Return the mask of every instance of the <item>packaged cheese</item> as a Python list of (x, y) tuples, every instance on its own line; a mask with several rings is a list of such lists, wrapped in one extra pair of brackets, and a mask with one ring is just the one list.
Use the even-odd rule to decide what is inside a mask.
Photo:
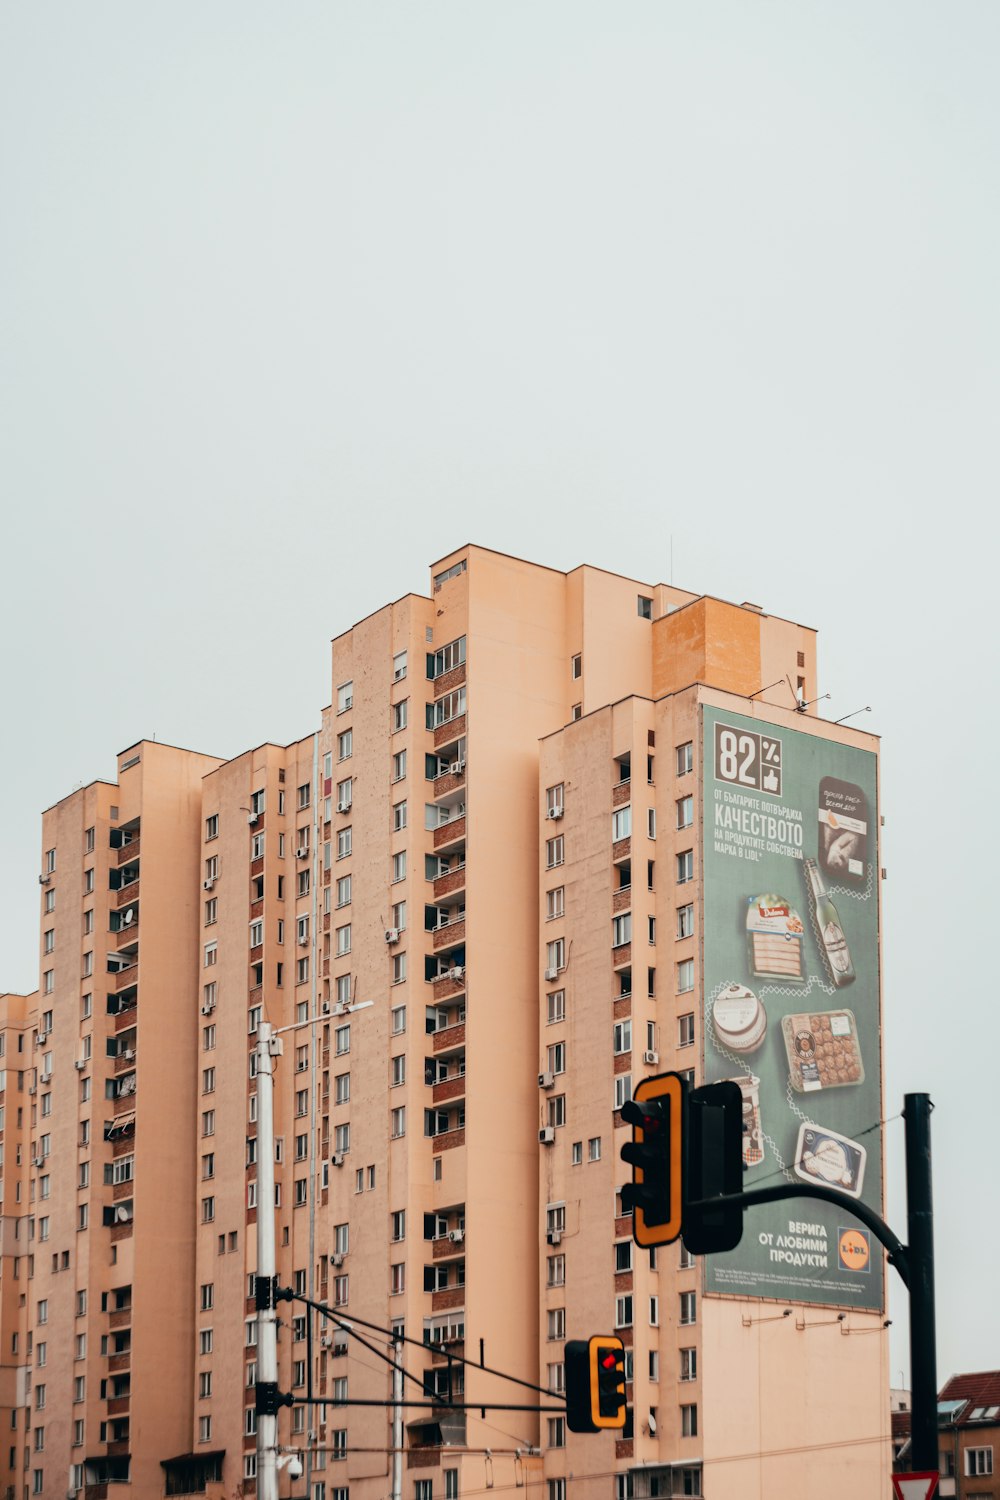
[(746, 921), (748, 964), (755, 977), (795, 983), (803, 983), (803, 924), (800, 915), (785, 897), (772, 892), (748, 898)]

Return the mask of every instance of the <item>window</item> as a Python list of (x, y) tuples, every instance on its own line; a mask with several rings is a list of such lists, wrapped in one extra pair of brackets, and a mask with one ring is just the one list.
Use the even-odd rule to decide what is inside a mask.
[(564, 969), (566, 965), (565, 958), (565, 939), (561, 938), (548, 942), (546, 946), (547, 950), (546, 968), (548, 972), (556, 973)]
[(335, 1043), (335, 1051), (338, 1056), (346, 1054), (350, 1051), (350, 1025), (348, 1024), (336, 1028), (334, 1033)]
[(406, 1005), (392, 1007), (391, 1014), (391, 1032), (393, 1036), (398, 1036), (406, 1032)]
[(48, 995), (54, 993), (54, 970), (49, 970), (44, 972), (43, 981), (43, 992)]
[(337, 687), (337, 710), (338, 714), (347, 711), (353, 707), (353, 681), (347, 681)]
[(614, 1083), (614, 1107), (616, 1111), (621, 1110), (625, 1103), (629, 1101), (632, 1095), (630, 1074), (620, 1074), (615, 1076)]
[(298, 959), (296, 965), (296, 984), (302, 984), (307, 983), (309, 979), (310, 969), (309, 957), (305, 956)]
[(649, 1296), (649, 1306), (648, 1317), (650, 1326), (656, 1327), (659, 1326), (659, 1297), (655, 1295)]
[(405, 778), (407, 771), (407, 751), (404, 749), (393, 754), (392, 759), (392, 781), (397, 782)]
[(571, 1150), (571, 1165), (575, 1167), (582, 1164), (583, 1158), (582, 1141), (577, 1141), (572, 1143)]
[(465, 663), (466, 658), (466, 637), (462, 636), (442, 647), (435, 652), (427, 654), (427, 676), (431, 681)]
[(346, 924), (336, 929), (336, 952), (339, 957), (351, 953), (351, 924)]
[(564, 784), (560, 783), (546, 789), (546, 813), (548, 817), (562, 816), (564, 809)]
[(640, 619), (652, 620), (652, 608), (653, 602), (650, 596), (637, 595), (637, 614)]
[(565, 1285), (565, 1255), (561, 1253), (547, 1257), (547, 1273), (546, 1284), (550, 1287), (557, 1287)]
[[(265, 850), (265, 835), (262, 831), (253, 835), (251, 841), (251, 860), (257, 860), (263, 858)], [(279, 836), (279, 844), (280, 846), (283, 836)], [(283, 852), (279, 846), (279, 848), (279, 855)]]
[(406, 1110), (405, 1105), (391, 1110), (390, 1117), (391, 1137), (394, 1139), (404, 1136), (406, 1132)]
[(334, 1095), (336, 1104), (345, 1104), (349, 1102), (350, 1098), (350, 1073), (346, 1072), (335, 1076), (334, 1085)]
[(204, 921), (205, 925), (214, 925), (217, 921), (217, 911), (218, 903), (217, 898), (213, 897), (205, 901), (204, 916)]
[(572, 680), (577, 680), (581, 678), (583, 670), (582, 661), (582, 654), (578, 654), (571, 657), (571, 676)]
[(695, 1040), (694, 1023), (694, 1016), (692, 1012), (678, 1017), (678, 1046), (683, 1047), (693, 1045)]
[(216, 965), (217, 961), (217, 943), (213, 941), (205, 945), (204, 950), (204, 966), (208, 967)]
[(407, 824), (407, 806), (406, 799), (393, 805), (392, 810), (392, 827), (393, 831), (400, 831), (406, 828)]
[(466, 690), (464, 686), (445, 694), (431, 705), (432, 727), (439, 727), (464, 715), (466, 711)]
[(565, 1042), (561, 1041), (547, 1046), (547, 1071), (555, 1075), (564, 1073), (566, 1066), (566, 1051)]
[(352, 757), (353, 751), (353, 732), (350, 728), (337, 735), (337, 757), (339, 762)]
[(593, 1162), (601, 1160), (601, 1137), (588, 1138), (588, 1161)]
[(408, 700), (405, 699), (391, 707), (391, 724), (393, 732), (404, 730), (407, 726), (408, 720)]
[(681, 1382), (694, 1381), (697, 1377), (697, 1348), (681, 1348), (680, 1353), (680, 1378)]
[(397, 1054), (390, 1059), (390, 1087), (396, 1087), (405, 1084), (406, 1074), (406, 1059), (405, 1054)]
[(565, 916), (565, 888), (561, 886), (546, 892), (546, 917), (548, 921)]
[(650, 808), (647, 813), (647, 834), (650, 839), (656, 839), (656, 809)]
[(393, 854), (392, 861), (392, 883), (398, 883), (405, 879), (407, 871), (406, 864), (406, 850)]
[(205, 829), (205, 840), (209, 841), (218, 837), (219, 833), (219, 814), (214, 814), (206, 818)]
[(547, 1482), (547, 1500), (566, 1500), (567, 1494), (566, 1481), (563, 1477), (556, 1479), (549, 1479)]
[(566, 1215), (564, 1203), (546, 1205), (546, 1231), (547, 1235), (564, 1232), (566, 1227)]
[(696, 1323), (696, 1294), (693, 1290), (679, 1293), (679, 1324), (684, 1325), (692, 1325)]
[(404, 982), (406, 978), (407, 968), (406, 952), (398, 954), (394, 954), (392, 960), (392, 983), (396, 985)]
[(250, 923), (249, 930), (249, 942), (251, 947), (255, 947), (260, 946), (263, 942), (263, 921), (258, 919)]
[(615, 842), (631, 836), (632, 822), (632, 812), (630, 804), (614, 811), (612, 819), (613, 826), (612, 835)]
[(693, 1404), (681, 1405), (681, 1436), (686, 1437), (694, 1437), (698, 1435), (697, 1406)]
[(632, 1048), (632, 1023), (630, 1018), (613, 1024), (613, 1049), (615, 1056), (630, 1052)]
[(337, 859), (347, 858), (352, 852), (352, 828), (348, 826), (337, 831), (336, 839)]
[(613, 932), (613, 947), (620, 947), (630, 943), (632, 934), (631, 913), (626, 912), (613, 918), (612, 922)]
[(564, 1094), (548, 1098), (547, 1107), (547, 1125), (557, 1128), (564, 1126), (566, 1122), (566, 1099)]
[(565, 1340), (565, 1308), (557, 1308), (548, 1310), (547, 1317), (547, 1339), (552, 1340)]
[(693, 936), (694, 930), (694, 905), (690, 903), (677, 908), (677, 938), (681, 939)]
[(625, 1274), (633, 1271), (633, 1242), (629, 1240), (614, 1242), (614, 1268), (616, 1274)]
[(561, 989), (547, 994), (547, 1024), (553, 1024), (563, 1021), (566, 1015), (565, 990)]
[(55, 938), (55, 933), (53, 928), (45, 931), (43, 939), (43, 950), (45, 954), (50, 954), (54, 952)]
[(676, 747), (676, 772), (678, 776), (690, 773), (693, 768), (693, 742), (687, 742)]
[(694, 962), (692, 958), (678, 963), (676, 979), (676, 993), (680, 994), (689, 992), (694, 989)]
[(693, 850), (688, 850), (680, 853), (676, 856), (676, 875), (677, 883), (687, 883), (693, 879)]
[(618, 1295), (615, 1300), (615, 1328), (632, 1327), (633, 1319), (633, 1299), (631, 1294)]
[(966, 1448), (965, 1453), (965, 1476), (984, 1476), (993, 1474), (993, 1450), (992, 1446), (977, 1448)]
[(682, 829), (692, 825), (694, 820), (693, 813), (693, 796), (689, 795), (677, 800), (676, 805), (676, 828)]

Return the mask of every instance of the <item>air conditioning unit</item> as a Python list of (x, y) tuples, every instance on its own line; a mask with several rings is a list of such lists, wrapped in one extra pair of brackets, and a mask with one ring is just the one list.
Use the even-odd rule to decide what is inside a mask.
[(77, 1071), (82, 1071), (86, 1068), (87, 1064), (86, 1060), (81, 1058), (75, 1061), (74, 1066)]
[(539, 1130), (538, 1135), (539, 1144), (552, 1145), (555, 1140), (555, 1128), (551, 1126), (546, 1126)]
[(547, 982), (555, 981), (558, 977), (559, 969), (552, 966), (552, 968), (547, 968), (544, 972), (544, 977)]
[(550, 1089), (554, 1086), (555, 1076), (551, 1071), (547, 1071), (538, 1074), (538, 1086), (542, 1089)]
[(459, 979), (463, 977), (465, 971), (464, 966), (459, 965), (451, 967), (448, 973), (448, 977), (455, 979)]
[(561, 1230), (553, 1230), (548, 1232), (546, 1238), (548, 1245), (553, 1246), (557, 1246), (561, 1244), (562, 1234)]
[(214, 1010), (214, 1004), (210, 1003), (206, 1003), (201, 1006), (201, 1013), (204, 1017), (210, 1015)]
[(643, 1061), (647, 1064), (657, 1064), (659, 1061), (659, 1054), (654, 1050), (646, 1050), (643, 1054)]
[(124, 1049), (120, 1055), (123, 1058), (130, 1061), (135, 1059), (136, 1054), (133, 1049)]
[(310, 942), (308, 935), (301, 935), (298, 939), (299, 946), (308, 947)]
[(40, 1083), (43, 1085), (50, 1083), (52, 1075), (51, 1073), (46, 1071), (40, 1075)]
[(248, 825), (252, 826), (256, 825), (259, 819), (259, 815), (255, 812), (251, 812), (248, 816)]
[(546, 816), (547, 820), (557, 820), (563, 817), (564, 810), (561, 805), (547, 809)]
[(330, 1255), (330, 1262), (333, 1266), (338, 1268), (344, 1265), (345, 1257), (344, 1253), (335, 1253)]
[(320, 1335), (320, 1344), (322, 1348), (330, 1349), (333, 1345), (333, 1335), (329, 1333), (324, 1333)]
[(457, 1244), (462, 1244), (464, 1237), (464, 1230), (460, 1229), (453, 1229), (448, 1232), (448, 1238), (450, 1242)]
[(46, 1159), (44, 1156), (36, 1156), (33, 1160), (33, 1165), (38, 1169), (44, 1168)]
[(211, 891), (214, 887), (215, 882), (214, 878), (208, 878), (203, 883), (203, 889), (206, 891)]
[(308, 858), (310, 852), (308, 846), (301, 846), (296, 849), (296, 857), (299, 859), (303, 859)]
[(37, 1093), (37, 1088), (35, 1084), (30, 1085), (28, 1090), (29, 1094), (33, 1096)]
[(331, 1164), (335, 1167), (341, 1167), (344, 1165), (345, 1157), (345, 1153), (335, 1153), (331, 1158)]
[(39, 874), (38, 880), (40, 885), (45, 886), (51, 882), (51, 876), (47, 874)]
[(351, 809), (352, 804), (350, 800), (343, 799), (337, 802), (337, 809), (338, 813), (348, 813)]
[(400, 933), (398, 928), (389, 928), (384, 931), (385, 942), (388, 944), (394, 944), (399, 941)]
[(450, 767), (449, 768), (450, 774), (459, 774), (465, 769), (466, 763), (465, 759), (460, 758), (450, 763)]

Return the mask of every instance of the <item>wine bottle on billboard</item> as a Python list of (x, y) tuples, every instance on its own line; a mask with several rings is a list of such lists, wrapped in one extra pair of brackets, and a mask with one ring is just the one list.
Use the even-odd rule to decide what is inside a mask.
[(807, 859), (803, 862), (817, 940), (828, 971), (835, 986), (842, 987), (854, 982), (856, 975), (847, 942), (836, 907), (828, 894), (821, 874), (815, 860)]

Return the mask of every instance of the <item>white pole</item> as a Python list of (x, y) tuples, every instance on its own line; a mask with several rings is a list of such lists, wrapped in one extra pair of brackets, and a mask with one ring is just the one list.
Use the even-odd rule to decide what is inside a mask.
[(403, 1419), (401, 1402), (403, 1393), (402, 1362), (404, 1345), (401, 1339), (394, 1338), (393, 1345), (394, 1358), (392, 1388), (394, 1402), (392, 1426), (393, 1446), (391, 1500), (402, 1500), (402, 1463)]
[[(282, 1042), (268, 1022), (258, 1023), (256, 1054), (258, 1115), (257, 1204), (257, 1276), (272, 1285), (276, 1274), (273, 1094), (273, 1057), (281, 1054)], [(278, 1500), (278, 1448), (277, 1415), (258, 1414), (257, 1419), (257, 1500)], [(278, 1377), (277, 1352), (277, 1315), (273, 1296), (268, 1296), (268, 1307), (257, 1307), (257, 1383), (276, 1386)]]

